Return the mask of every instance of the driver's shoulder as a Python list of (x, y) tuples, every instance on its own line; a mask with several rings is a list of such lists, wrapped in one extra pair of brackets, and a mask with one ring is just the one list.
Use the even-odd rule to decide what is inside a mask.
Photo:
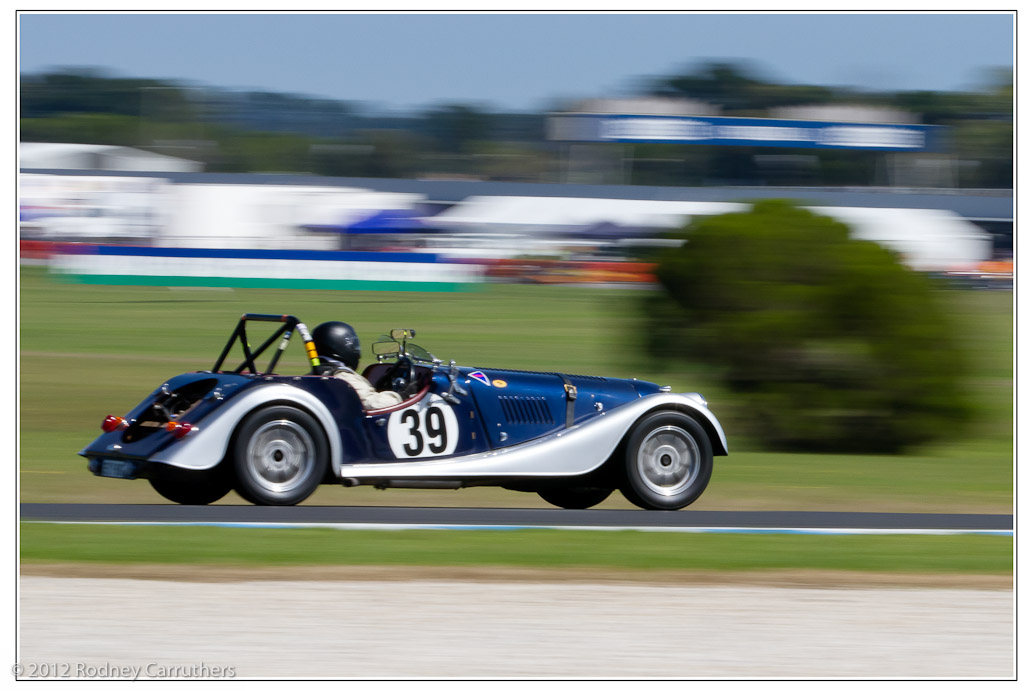
[(340, 368), (333, 373), (333, 377), (350, 383), (353, 382), (361, 382), (366, 383), (367, 380), (360, 374), (348, 368)]

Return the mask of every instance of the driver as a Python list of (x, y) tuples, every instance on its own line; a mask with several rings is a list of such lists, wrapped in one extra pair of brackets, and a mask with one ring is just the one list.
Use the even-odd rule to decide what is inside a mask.
[(360, 358), (360, 345), (358, 337), (353, 328), (347, 322), (331, 321), (318, 325), (312, 332), (312, 339), (321, 358), (334, 368), (333, 376), (348, 383), (358, 394), (364, 408), (369, 409), (385, 408), (402, 403), (402, 397), (394, 391), (379, 392), (361, 375), (356, 372)]

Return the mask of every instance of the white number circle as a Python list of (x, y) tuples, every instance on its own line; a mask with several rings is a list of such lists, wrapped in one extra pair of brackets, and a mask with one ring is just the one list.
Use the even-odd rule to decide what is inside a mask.
[(457, 418), (450, 405), (437, 395), (430, 395), (410, 407), (391, 413), (387, 428), (388, 441), (393, 454), (398, 458), (416, 458), (448, 455), (454, 453), (458, 440), (459, 432)]

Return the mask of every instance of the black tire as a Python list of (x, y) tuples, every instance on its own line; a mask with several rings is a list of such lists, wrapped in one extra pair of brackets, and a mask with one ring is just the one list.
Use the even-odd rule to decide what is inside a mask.
[(321, 426), (310, 414), (290, 406), (273, 406), (258, 410), (246, 418), (235, 434), (232, 455), (238, 493), (252, 503), (262, 505), (295, 505), (310, 496), (325, 476), (329, 457), (328, 444)]
[(609, 497), (613, 490), (612, 488), (578, 487), (560, 487), (538, 491), (539, 496), (547, 502), (555, 506), (566, 509), (587, 509), (597, 505)]
[(660, 411), (643, 418), (637, 425), (628, 439), (624, 462), (624, 474), (621, 491), (630, 502), (645, 509), (677, 510), (689, 505), (701, 495), (709, 482), (713, 466), (712, 447), (708, 436), (699, 423), (682, 413), (671, 411)]
[(154, 468), (148, 478), (151, 486), (163, 497), (173, 502), (188, 505), (206, 505), (219, 500), (228, 494), (232, 488), (232, 479), (222, 465), (214, 469), (193, 471), (167, 467)]

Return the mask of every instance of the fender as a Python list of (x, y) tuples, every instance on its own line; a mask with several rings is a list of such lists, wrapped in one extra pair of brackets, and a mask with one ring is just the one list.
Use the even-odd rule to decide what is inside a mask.
[(450, 479), (497, 477), (553, 477), (576, 476), (590, 473), (606, 462), (631, 428), (645, 415), (659, 409), (688, 409), (705, 429), (709, 424), (715, 455), (727, 455), (727, 442), (723, 429), (698, 394), (659, 393), (647, 396), (599, 415), (581, 424), (523, 444), (473, 455), (430, 461), (350, 464), (339, 466), (342, 480), (369, 478)]
[(213, 468), (225, 457), (233, 434), (241, 420), (252, 411), (267, 404), (283, 402), (293, 404), (314, 416), (322, 427), (329, 445), (331, 467), (335, 476), (339, 474), (343, 454), (336, 422), (327, 407), (311, 393), (290, 385), (277, 383), (256, 387), (233, 398), (223, 406), (209, 414), (195, 432), (154, 455), (150, 461), (189, 470), (203, 470)]

